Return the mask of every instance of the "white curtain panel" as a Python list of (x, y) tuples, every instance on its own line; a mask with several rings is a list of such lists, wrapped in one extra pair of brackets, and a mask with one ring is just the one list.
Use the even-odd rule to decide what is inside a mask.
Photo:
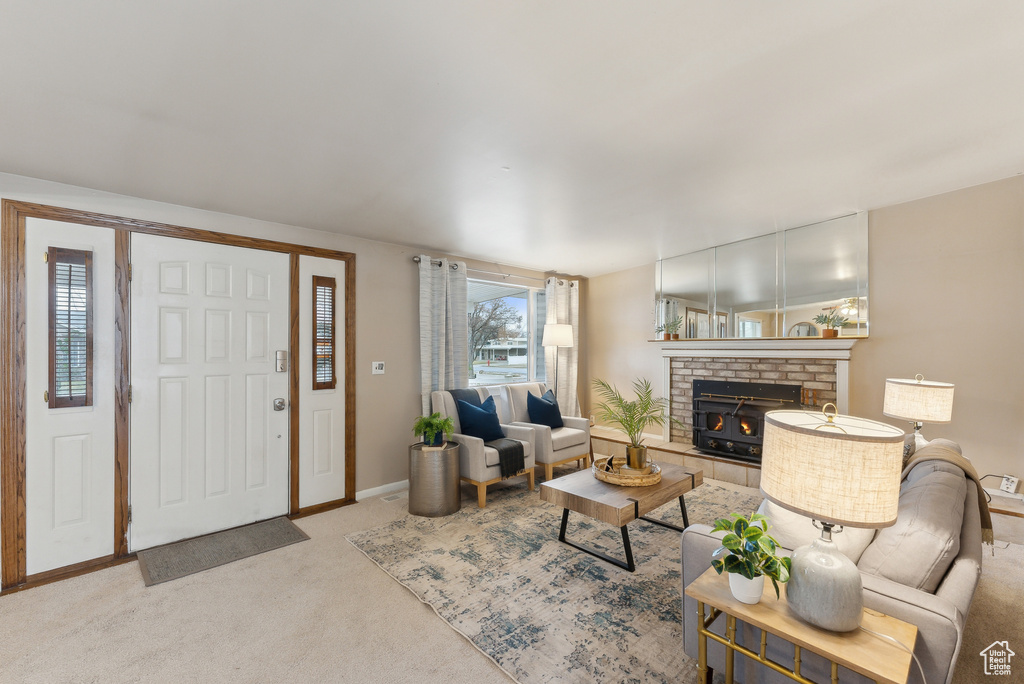
[(465, 263), (419, 255), (420, 307), (421, 396), (423, 415), (430, 414), (430, 392), (438, 390), (468, 387), (468, 353), (467, 270)]
[[(545, 365), (549, 387), (553, 387), (562, 415), (579, 416), (580, 412), (577, 389), (578, 381), (579, 317), (579, 282), (552, 277), (547, 279), (545, 288), (547, 311), (546, 323), (569, 324), (573, 327), (573, 347), (545, 347)], [(552, 378), (555, 368), (556, 352), (558, 356), (557, 371), (557, 378)]]

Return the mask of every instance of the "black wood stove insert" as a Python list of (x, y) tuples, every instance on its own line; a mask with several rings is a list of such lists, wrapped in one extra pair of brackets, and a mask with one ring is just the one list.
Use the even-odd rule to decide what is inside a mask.
[(731, 381), (693, 380), (693, 443), (700, 452), (724, 456), (750, 462), (760, 463), (764, 429), (764, 415), (767, 411), (779, 409), (800, 409), (801, 386)]

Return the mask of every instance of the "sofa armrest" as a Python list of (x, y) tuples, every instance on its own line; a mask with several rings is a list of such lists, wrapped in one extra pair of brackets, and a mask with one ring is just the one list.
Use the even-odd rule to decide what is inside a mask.
[[(924, 670), (926, 681), (932, 684), (947, 684), (951, 681), (956, 660), (960, 649), (966, 615), (952, 602), (924, 591), (905, 586), (882, 577), (862, 573), (864, 607), (886, 614), (917, 626), (918, 634), (914, 650)], [(915, 665), (911, 672), (910, 681), (919, 681)]]
[(454, 433), (451, 441), (455, 442), (459, 444), (460, 474), (467, 474), (471, 472), (471, 463), (484, 463), (484, 443), (482, 439), (464, 434)]
[(515, 421), (509, 424), (511, 426), (525, 428), (530, 430), (533, 441), (535, 460), (536, 462), (545, 463), (550, 462), (551, 458), (552, 447), (551, 428), (545, 425), (519, 421)]
[(506, 437), (527, 442), (531, 447), (529, 455), (536, 455), (536, 442), (534, 432), (531, 428), (524, 427), (520, 425), (508, 424), (502, 424), (501, 427)]
[(562, 416), (563, 424), (568, 427), (585, 431), (589, 438), (590, 430), (590, 423), (589, 418), (569, 416)]

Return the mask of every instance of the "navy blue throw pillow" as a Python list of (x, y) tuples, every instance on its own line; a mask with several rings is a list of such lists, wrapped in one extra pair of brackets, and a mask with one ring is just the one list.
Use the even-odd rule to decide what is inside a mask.
[(493, 397), (489, 396), (478, 408), (467, 402), (457, 399), (457, 406), (462, 434), (479, 438), (486, 442), (504, 438), (497, 414)]
[(559, 428), (564, 426), (559, 408), (554, 396), (552, 390), (548, 390), (542, 397), (538, 397), (528, 392), (527, 401), (527, 406), (530, 422), (548, 426), (552, 428)]

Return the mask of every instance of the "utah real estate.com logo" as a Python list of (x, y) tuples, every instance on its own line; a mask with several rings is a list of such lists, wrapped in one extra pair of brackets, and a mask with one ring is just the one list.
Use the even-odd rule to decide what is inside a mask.
[(1010, 660), (1016, 654), (1010, 649), (1007, 641), (996, 641), (980, 652), (981, 657), (984, 659), (984, 675), (1002, 675), (1009, 676), (1011, 673), (1011, 667)]

